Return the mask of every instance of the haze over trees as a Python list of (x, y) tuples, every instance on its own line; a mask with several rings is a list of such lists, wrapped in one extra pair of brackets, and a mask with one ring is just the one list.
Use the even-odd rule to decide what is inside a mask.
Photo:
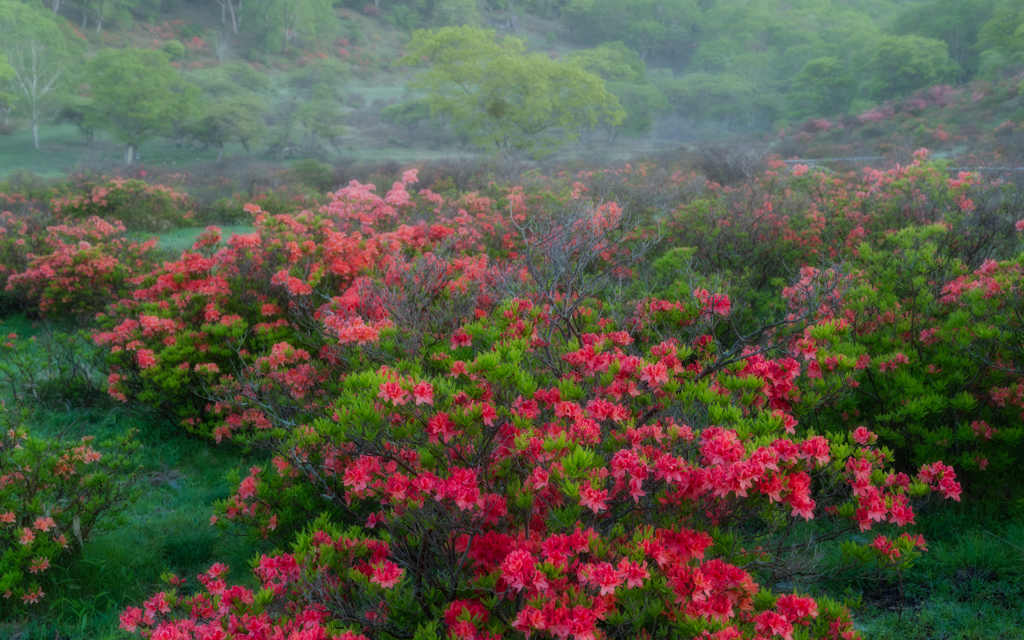
[(495, 148), (505, 161), (516, 161), (522, 154), (545, 155), (563, 142), (575, 140), (581, 131), (605, 123), (617, 126), (625, 116), (614, 96), (606, 90), (600, 77), (587, 71), (580, 65), (557, 63), (542, 55), (527, 53), (524, 41), (510, 37), (495, 42), (494, 32), (472, 27), (447, 27), (434, 32), (417, 32), (409, 46), (409, 54), (401, 61), (407, 64), (427, 61), (431, 69), (420, 75), (412, 86), (427, 90), (427, 101), (431, 114), (448, 116), (458, 130), (479, 146)]
[[(40, 3), (0, 0), (0, 50), (10, 71), (0, 78), (0, 114), (5, 130), (29, 129), (35, 149), (41, 146), (39, 131), (54, 122), (73, 123), (87, 140), (117, 138), (130, 162), (138, 145), (163, 136), (182, 146), (216, 150), (217, 158), (241, 152), (281, 159), (291, 156), (342, 157), (344, 144), (369, 124), (394, 124), (393, 142), (486, 151), (507, 158), (517, 155), (540, 157), (570, 142), (619, 144), (625, 139), (694, 140), (722, 135), (776, 132), (812, 119), (828, 119), (830, 126), (932, 87), (1011, 78), (1024, 70), (1024, 9), (1014, 0), (807, 0), (753, 4), (736, 0), (417, 0), (217, 0), (77, 0)], [(126, 116), (126, 89), (105, 87), (117, 74), (95, 72), (106, 48), (141, 47), (166, 53), (166, 66), (148, 55), (134, 86), (155, 82), (172, 100), (141, 100), (155, 111)], [(355, 78), (364, 86), (408, 86), (399, 102), (392, 93), (372, 106), (372, 117), (354, 117), (367, 101), (345, 85)], [(461, 47), (482, 58), (467, 67), (421, 59)], [(243, 66), (264, 79), (261, 86), (236, 80)], [(219, 78), (213, 66), (233, 66), (234, 79)], [(494, 35), (468, 35), (487, 26), (498, 27)], [(188, 85), (199, 88), (201, 99), (186, 99)], [(169, 116), (172, 103), (185, 110)], [(1007, 121), (1024, 122), (1024, 111)]]

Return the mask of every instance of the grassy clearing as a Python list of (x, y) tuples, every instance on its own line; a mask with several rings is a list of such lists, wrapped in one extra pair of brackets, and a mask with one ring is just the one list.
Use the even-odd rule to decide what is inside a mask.
[(855, 613), (865, 638), (885, 640), (943, 640), (1024, 639), (1024, 522), (1019, 507), (1000, 513), (985, 512), (965, 505), (918, 516), (919, 528), (928, 540), (929, 551), (904, 576), (905, 597), (901, 607), (897, 585), (888, 585), (864, 593), (864, 607)]
[[(0, 179), (13, 171), (27, 171), (49, 178), (85, 171), (111, 171), (120, 167), (123, 161), (124, 147), (107, 134), (98, 131), (91, 146), (87, 143), (76, 127), (69, 125), (42, 125), (40, 129), (40, 150), (33, 149), (30, 130), (21, 130), (9, 136), (0, 137)], [(216, 160), (217, 150), (212, 147), (204, 151), (197, 147), (177, 145), (172, 139), (156, 138), (140, 146), (141, 164), (185, 168), (191, 162)], [(225, 145), (225, 157), (246, 153), (240, 144)]]
[[(8, 625), (6, 631), (12, 635), (21, 631), (23, 640), (63, 638), (101, 639), (125, 637), (118, 629), (118, 617), (128, 605), (137, 605), (161, 586), (161, 575), (170, 572), (190, 579), (217, 561), (231, 565), (234, 577), (245, 581), (247, 561), (258, 550), (208, 524), (214, 503), (230, 495), (225, 473), (254, 462), (234, 449), (222, 448), (161, 429), (146, 419), (109, 406), (86, 411), (42, 412), (35, 424), (39, 432), (56, 433), (71, 426), (73, 435), (95, 434), (99, 441), (128, 429), (139, 429), (143, 456), (139, 475), (143, 496), (127, 513), (122, 527), (88, 542), (71, 565), (54, 569), (53, 584), (46, 597), (47, 609), (32, 619)], [(10, 637), (0, 625), (0, 637)]]
[[(191, 248), (197, 237), (206, 230), (205, 226), (180, 228), (157, 236), (159, 241), (158, 249), (177, 254), (183, 250)], [(252, 233), (256, 228), (251, 225), (217, 225), (221, 230), (223, 238), (227, 239), (233, 234), (245, 234)], [(154, 236), (150, 234), (140, 233), (129, 234), (129, 237), (139, 240), (145, 240)]]

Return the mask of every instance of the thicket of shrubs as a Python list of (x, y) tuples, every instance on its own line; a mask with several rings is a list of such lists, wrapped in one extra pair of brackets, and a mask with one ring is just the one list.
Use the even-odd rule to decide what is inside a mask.
[[(150, 243), (129, 243), (110, 211), (43, 229), (29, 206), (3, 216), (0, 244), (10, 303), (44, 318), (82, 318), (103, 361), (87, 375), (101, 375), (110, 397), (202, 437), (263, 452), (212, 515), (214, 524), (270, 542), (278, 549), (254, 563), (258, 589), (227, 584), (222, 564), (199, 576), (200, 588), (173, 576), (167, 589), (123, 613), (123, 628), (151, 638), (417, 638), (574, 637), (850, 638), (856, 635), (845, 603), (807, 595), (814, 584), (898, 577), (926, 547), (914, 529), (916, 508), (935, 500), (1010, 500), (1021, 473), (1024, 408), (1019, 192), (1009, 184), (949, 173), (922, 150), (909, 166), (844, 175), (773, 163), (760, 176), (734, 187), (704, 182), (692, 174), (649, 165), (534, 179), (523, 186), (463, 191), (439, 179), (421, 190), (415, 169), (384, 190), (354, 181), (311, 210), (280, 212), (247, 203), (254, 231), (226, 238), (213, 226), (177, 257), (159, 254)], [(29, 521), (55, 500), (1, 487), (0, 519), (14, 513), (3, 584), (27, 607), (41, 597), (23, 535), (50, 532)], [(126, 497), (127, 468), (93, 481)], [(52, 442), (16, 450), (22, 457), (65, 448)], [(826, 557), (817, 550), (836, 541), (842, 553)], [(3, 348), (17, 354), (24, 342), (12, 335)], [(1, 478), (18, 477), (14, 461)]]

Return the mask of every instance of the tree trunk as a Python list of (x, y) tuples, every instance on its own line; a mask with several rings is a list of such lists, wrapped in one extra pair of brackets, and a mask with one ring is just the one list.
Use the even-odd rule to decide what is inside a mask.
[(39, 150), (40, 146), (39, 144), (38, 127), (38, 122), (33, 120), (32, 125), (33, 143), (34, 149)]
[[(236, 14), (231, 0), (227, 0), (227, 5), (231, 15), (232, 25), (234, 34), (237, 35), (238, 31), (238, 22), (236, 18)], [(239, 8), (241, 8), (241, 4)]]
[(218, 146), (218, 154), (216, 160), (217, 164), (221, 162), (223, 158), (223, 145), (219, 145), (221, 146)]
[(131, 166), (133, 163), (136, 155), (137, 149), (137, 145), (132, 144), (128, 144), (126, 149), (125, 156), (125, 166)]
[(62, 0), (53, 0), (52, 5), (53, 10), (54, 14), (58, 14), (60, 9), (61, 1)]

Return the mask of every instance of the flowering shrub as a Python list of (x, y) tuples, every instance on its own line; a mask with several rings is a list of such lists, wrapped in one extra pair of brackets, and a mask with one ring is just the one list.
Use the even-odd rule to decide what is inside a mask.
[(33, 436), (22, 426), (22, 416), (0, 405), (3, 431), (0, 435), (0, 597), (4, 598), (6, 611), (17, 610), (44, 599), (47, 571), (57, 564), (65, 562), (92, 533), (115, 525), (117, 515), (134, 501), (133, 481), (135, 443), (130, 432), (94, 450), (92, 436), (86, 436), (77, 442)]
[(1013, 253), (1017, 244), (1015, 224), (1024, 194), (1007, 184), (985, 184), (977, 174), (961, 173), (951, 178), (942, 165), (927, 162), (927, 150), (919, 150), (910, 166), (897, 165), (887, 170), (866, 169), (861, 173), (841, 174), (795, 168), (791, 175), (781, 171), (783, 164), (776, 161), (763, 176), (737, 188), (709, 184), (707, 194), (679, 207), (663, 225), (669, 245), (694, 248), (693, 263), (701, 272), (727, 274), (737, 303), (737, 315), (748, 321), (768, 315), (770, 306), (778, 302), (777, 287), (805, 266), (818, 266), (824, 261), (842, 261), (855, 257), (862, 242), (882, 242), (888, 231), (939, 223), (946, 225), (952, 232), (936, 239), (939, 253), (975, 267), (988, 259)]
[(969, 470), (973, 478), (989, 487), (1014, 480), (1005, 474), (1019, 463), (1024, 420), (1021, 409), (1022, 369), (1019, 345), (1020, 263), (988, 261), (973, 271), (957, 260), (943, 257), (938, 248), (950, 231), (941, 226), (899, 230), (877, 245), (861, 244), (855, 264), (861, 268), (857, 285), (847, 293), (845, 315), (852, 327), (846, 338), (828, 348), (809, 339), (812, 361), (823, 362), (840, 354), (862, 360), (856, 392), (835, 406), (837, 423), (849, 425), (868, 424), (894, 451), (902, 471), (939, 460), (951, 461), (958, 469)]
[(68, 221), (98, 217), (113, 223), (123, 224), (127, 229), (134, 231), (164, 232), (172, 229), (189, 225), (193, 216), (192, 205), (187, 195), (162, 185), (150, 185), (140, 179), (102, 178), (100, 180), (79, 182), (69, 192), (51, 199), (50, 208), (53, 215)]
[[(570, 318), (532, 300), (544, 298), (545, 268), (518, 272), (526, 296), (506, 299), (471, 321), (380, 368), (347, 373), (323, 402), (262, 413), (267, 426), (246, 432), (277, 452), (271, 469), (252, 468), (217, 518), (243, 524), (268, 537), (301, 527), (302, 509), (280, 509), (286, 502), (325, 507), (331, 521), (361, 524), (386, 544), (388, 554), (362, 571), (369, 581), (394, 590), (367, 598), (353, 596), (344, 582), (289, 556), (279, 556), (296, 577), (291, 594), (295, 611), (318, 602), (327, 620), (366, 632), (403, 635), (443, 620), (448, 637), (500, 637), (513, 631), (583, 639), (624, 633), (662, 635), (670, 628), (728, 638), (744, 633), (791, 635), (796, 624), (818, 637), (854, 633), (842, 605), (759, 588), (751, 570), (807, 581), (825, 571), (801, 556), (818, 542), (813, 530), (797, 545), (786, 533), (816, 516), (828, 533), (914, 523), (913, 501), (935, 491), (958, 500), (960, 491), (953, 469), (938, 462), (912, 476), (887, 470), (892, 454), (875, 448), (872, 432), (820, 435), (801, 426), (799, 417), (810, 414), (853, 382), (857, 360), (839, 355), (822, 370), (751, 344), (740, 354), (724, 347), (714, 335), (732, 309), (727, 296), (698, 288), (676, 301), (647, 299), (607, 317), (595, 300), (582, 300)], [(264, 377), (241, 378), (220, 401), (249, 411), (257, 399), (270, 406)], [(826, 307), (806, 315), (808, 335), (835, 340), (846, 328)], [(274, 346), (273, 371), (306, 366), (311, 355), (285, 345)], [(389, 350), (400, 329), (386, 326), (353, 351)], [(358, 544), (354, 530), (340, 538), (321, 529), (307, 532), (331, 549)], [(183, 617), (151, 621), (146, 633), (185, 628)], [(850, 559), (875, 558), (873, 546), (852, 544)], [(277, 385), (297, 401), (309, 391), (278, 379)], [(900, 539), (892, 544), (909, 560), (916, 544)], [(570, 264), (587, 263), (582, 249), (571, 253)], [(562, 263), (555, 249), (536, 257)], [(887, 546), (885, 568), (896, 555)]]
[[(110, 300), (92, 337), (106, 357), (109, 395), (167, 416), (193, 432), (270, 452), (235, 479), (232, 494), (216, 507), (213, 523), (269, 541), (279, 549), (254, 565), (258, 589), (229, 584), (223, 565), (202, 574), (198, 591), (174, 577), (171, 588), (123, 614), (124, 629), (152, 638), (492, 638), (523, 635), (591, 640), (607, 637), (855, 637), (851, 618), (842, 604), (805, 595), (810, 583), (854, 571), (862, 579), (901, 574), (924, 549), (924, 539), (898, 530), (915, 524), (917, 505), (928, 499), (960, 500), (962, 468), (973, 481), (982, 466), (1012, 470), (1019, 432), (1017, 264), (986, 261), (1017, 247), (1013, 190), (966, 173), (952, 178), (922, 152), (910, 166), (841, 176), (801, 166), (783, 174), (778, 164), (745, 187), (695, 186), (693, 176), (677, 173), (634, 214), (615, 203), (587, 199), (603, 182), (628, 191), (657, 171), (645, 165), (526, 188), (463, 193), (415, 188), (417, 173), (409, 170), (381, 196), (374, 185), (351, 182), (314, 211), (272, 213), (248, 204), (256, 230), (224, 239), (214, 226), (174, 260), (95, 265), (96, 289)], [(69, 239), (16, 273), (11, 285), (63, 312), (97, 308), (60, 279), (84, 273)], [(825, 562), (814, 549), (842, 539), (842, 560)], [(91, 233), (102, 221), (92, 221), (54, 233)], [(814, 267), (825, 256), (847, 264)], [(942, 443), (946, 420), (956, 436)], [(656, 254), (662, 236), (673, 248)]]
[[(370, 342), (381, 328), (394, 323), (376, 310), (382, 297), (392, 299), (400, 293), (391, 285), (413, 267), (405, 255), (482, 251), (492, 246), (509, 252), (516, 242), (497, 225), (504, 223), (492, 200), (470, 193), (453, 203), (425, 188), (412, 196), (406, 188), (418, 179), (412, 170), (382, 198), (374, 193), (375, 186), (355, 182), (335, 193), (331, 202), (315, 212), (270, 216), (254, 205), (248, 205), (257, 229), (251, 234), (233, 235), (223, 247), (219, 229), (211, 226), (177, 261), (169, 261), (134, 280), (134, 291), (101, 316), (95, 340), (110, 353), (109, 393), (117, 399), (141, 403), (182, 421), (188, 428), (215, 436), (218, 441), (243, 422), (249, 425), (266, 423), (259, 410), (210, 421), (223, 405), (211, 401), (212, 388), (251, 371), (261, 376), (286, 364), (287, 370), (272, 374), (277, 383), (293, 382), (308, 391), (325, 366), (336, 366), (346, 344)], [(461, 256), (443, 263), (440, 288), (430, 288), (427, 296), (464, 290), (485, 270), (486, 258)], [(377, 268), (390, 272), (372, 292), (363, 275)], [(296, 389), (296, 399), (310, 400), (315, 396)], [(400, 221), (413, 215), (422, 217), (415, 226)], [(274, 354), (275, 345), (285, 345), (291, 348)], [(300, 357), (302, 363), (280, 360)]]
[(152, 266), (151, 251), (156, 245), (155, 239), (145, 242), (130, 241), (123, 237), (124, 226), (116, 222), (111, 224), (97, 216), (75, 225), (47, 226), (43, 254), (30, 253), (25, 256), (28, 263), (24, 271), (13, 273), (7, 278), (6, 290), (20, 292), (28, 301), (29, 306), (43, 315), (68, 318), (73, 317), (92, 316), (111, 302), (120, 298), (128, 293), (131, 279), (137, 274), (146, 272)]
[[(52, 219), (35, 209), (17, 213), (5, 210), (0, 205), (0, 283), (5, 285), (10, 275), (24, 271), (28, 267), (30, 254), (35, 254), (47, 250), (45, 228)], [(0, 291), (0, 309), (23, 307), (25, 298), (3, 287)], [(1, 201), (4, 194), (0, 194)]]
[[(699, 332), (718, 314), (702, 292), (684, 302), (646, 301), (619, 327), (588, 308), (582, 336), (545, 346), (537, 337), (551, 317), (527, 299), (511, 299), (427, 351), (443, 372), (429, 377), (402, 372), (406, 364), (349, 374), (339, 385), (329, 414), (279, 431), (274, 470), (254, 469), (222, 509), (222, 516), (270, 531), (287, 524), (259, 486), (275, 476), (323, 496), (341, 520), (364, 513), (363, 528), (338, 533), (319, 523), (297, 542), (298, 553), (262, 559), (256, 575), (278, 579), (272, 594), (288, 599), (281, 611), (308, 610), (315, 602), (324, 620), (365, 632), (400, 635), (443, 621), (448, 637), (501, 637), (513, 631), (557, 637), (590, 638), (627, 633), (661, 635), (668, 629), (727, 638), (747, 633), (790, 635), (795, 627), (805, 626), (814, 638), (853, 632), (846, 609), (830, 601), (772, 592), (755, 584), (752, 569), (801, 579), (820, 569), (794, 560), (814, 538), (797, 545), (783, 532), (815, 517), (838, 529), (867, 530), (886, 522), (900, 526), (914, 522), (912, 502), (934, 491), (955, 499), (960, 491), (951, 468), (937, 464), (912, 477), (887, 471), (888, 452), (874, 448), (870, 432), (823, 436), (801, 428), (795, 416), (815, 409), (814, 380), (797, 360), (752, 354), (720, 369), (714, 337)], [(177, 614), (157, 618), (133, 609), (124, 626), (158, 634), (171, 627), (203, 638), (189, 603)], [(645, 331), (664, 323), (698, 332), (694, 341), (644, 342)], [(375, 555), (352, 569), (324, 568), (322, 557), (347, 567), (373, 540)], [(832, 377), (846, 380), (855, 363), (844, 360)], [(559, 358), (550, 364), (541, 357), (552, 345)]]

